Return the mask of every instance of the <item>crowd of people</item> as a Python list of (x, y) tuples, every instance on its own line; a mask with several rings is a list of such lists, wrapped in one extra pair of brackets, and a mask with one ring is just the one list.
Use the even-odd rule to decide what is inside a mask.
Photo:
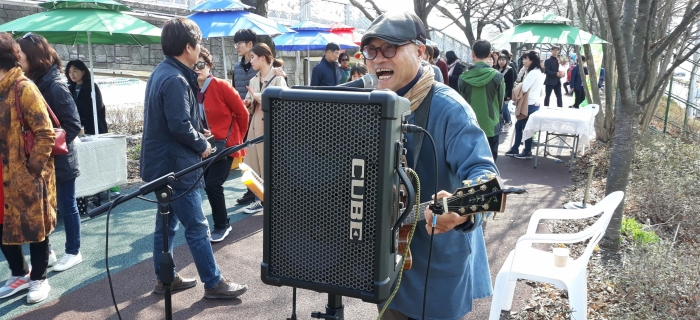
[[(432, 151), (409, 136), (406, 144), (408, 165), (417, 171), (424, 190), (438, 189), (437, 199), (451, 196), (447, 191), (461, 187), (461, 181), (498, 173), (497, 164), (499, 137), (512, 123), (508, 103), (516, 104), (515, 140), (507, 156), (530, 159), (532, 139), (526, 138), (521, 152), (522, 133), (530, 115), (537, 111), (544, 87), (546, 107), (553, 90), (558, 107), (562, 107), (561, 88), (577, 93), (575, 108), (580, 104), (583, 90), (579, 68), (558, 55), (559, 47), (552, 47), (550, 58), (543, 62), (536, 51), (525, 51), (516, 64), (508, 50), (493, 51), (490, 42), (480, 39), (473, 44), (469, 68), (451, 51), (447, 51), (443, 60), (437, 47), (427, 45), (427, 33), (421, 20), (414, 13), (394, 12), (377, 17), (361, 39), (362, 61), (350, 65), (350, 58), (337, 44), (329, 43), (322, 58), (312, 71), (311, 86), (334, 86), (357, 79), (368, 73), (378, 75), (378, 89), (388, 89), (412, 102), (409, 122), (425, 128), (432, 134), (439, 157), (435, 174)], [(61, 59), (42, 36), (29, 34), (16, 41), (8, 34), (0, 34), (0, 135), (0, 153), (3, 183), (0, 188), (0, 246), (13, 274), (0, 290), (1, 299), (28, 288), (27, 301), (32, 304), (47, 299), (50, 288), (46, 272), (53, 264), (53, 271), (64, 271), (83, 261), (80, 251), (80, 221), (75, 198), (75, 178), (80, 174), (73, 143), (81, 130), (89, 134), (108, 132), (99, 87), (94, 86), (99, 123), (94, 124), (89, 71), (81, 61), (70, 61), (65, 68), (69, 85), (61, 82)], [(288, 86), (282, 62), (265, 43), (258, 43), (254, 30), (239, 30), (234, 37), (235, 47), (241, 59), (234, 65), (231, 82), (214, 77), (215, 64), (209, 51), (201, 46), (202, 32), (193, 21), (181, 17), (164, 23), (161, 39), (164, 58), (148, 79), (144, 104), (144, 130), (142, 138), (140, 169), (142, 181), (149, 182), (199, 163), (225, 148), (264, 134), (262, 91), (269, 86)], [(382, 319), (420, 319), (431, 233), (440, 234), (434, 238), (432, 267), (442, 272), (431, 274), (426, 310), (432, 319), (457, 319), (472, 310), (472, 300), (491, 295), (492, 287), (484, 237), (485, 222), (480, 215), (472, 220), (451, 211), (439, 216), (435, 227), (421, 220), (411, 245), (413, 268), (405, 272), (395, 299), (383, 310)], [(157, 281), (152, 292), (163, 294), (162, 271), (163, 229), (167, 229), (171, 253), (179, 223), (184, 227), (185, 239), (204, 289), (204, 298), (236, 298), (248, 290), (247, 285), (237, 283), (221, 274), (211, 244), (223, 241), (231, 231), (223, 185), (228, 178), (233, 159), (239, 157), (261, 177), (264, 173), (264, 145), (256, 144), (184, 176), (172, 183), (174, 196), (166, 225), (156, 213), (153, 249), (154, 271)], [(48, 242), (56, 223), (56, 211), (64, 218), (66, 239), (65, 251), (59, 261)], [(197, 279), (179, 274), (173, 264), (172, 290), (183, 290), (197, 286)], [(244, 213), (261, 212), (262, 202), (250, 190), (236, 202), (246, 205)], [(58, 125), (64, 129), (68, 154), (52, 154)], [(207, 195), (214, 223), (211, 229), (202, 208), (202, 188)], [(26, 144), (26, 131), (34, 133), (32, 150), (6, 146)], [(30, 265), (24, 260), (21, 244), (30, 243)], [(433, 211), (425, 210), (426, 221), (432, 221)], [(423, 193), (420, 202), (429, 201), (433, 195)], [(438, 174), (440, 185), (430, 186)]]

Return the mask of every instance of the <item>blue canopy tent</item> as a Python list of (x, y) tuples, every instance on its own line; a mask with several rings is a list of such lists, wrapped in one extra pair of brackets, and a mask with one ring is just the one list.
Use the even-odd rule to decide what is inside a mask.
[(215, 11), (219, 11), (224, 10), (226, 11), (243, 10), (249, 9), (254, 7), (244, 4), (239, 1), (233, 0), (210, 0), (197, 4), (189, 10), (194, 12)]
[(225, 79), (228, 79), (227, 68), (225, 56), (225, 52), (224, 37), (233, 36), (238, 30), (245, 29), (250, 29), (254, 31), (259, 35), (266, 35), (273, 36), (295, 31), (267, 18), (248, 12), (243, 10), (251, 7), (234, 0), (209, 0), (198, 5), (192, 8), (191, 11), (199, 11), (187, 17), (194, 21), (201, 29), (203, 38), (220, 37), (222, 42), (223, 62)]
[(311, 72), (310, 67), (310, 50), (325, 50), (326, 45), (332, 42), (338, 44), (342, 50), (359, 48), (356, 44), (351, 41), (330, 32), (330, 28), (325, 29), (326, 30), (317, 28), (312, 30), (294, 29), (298, 32), (284, 34), (274, 38), (273, 41), (275, 44), (276, 50), (285, 51), (298, 51), (307, 50), (307, 79), (310, 84), (310, 76)]

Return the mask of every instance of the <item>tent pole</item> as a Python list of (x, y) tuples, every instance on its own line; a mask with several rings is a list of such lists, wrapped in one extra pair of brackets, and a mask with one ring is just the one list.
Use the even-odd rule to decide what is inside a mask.
[(307, 85), (311, 85), (311, 72), (312, 72), (310, 68), (310, 46), (307, 46), (307, 76), (308, 80)]
[(222, 49), (222, 56), (224, 72), (225, 80), (228, 80), (228, 73), (226, 59), (225, 44), (224, 37), (221, 37)]
[(94, 132), (95, 136), (99, 136), (99, 132), (98, 117), (96, 101), (95, 82), (94, 70), (93, 63), (93, 56), (91, 38), (91, 32), (87, 31), (87, 36), (88, 42), (89, 60), (91, 80), (91, 96), (93, 108)]

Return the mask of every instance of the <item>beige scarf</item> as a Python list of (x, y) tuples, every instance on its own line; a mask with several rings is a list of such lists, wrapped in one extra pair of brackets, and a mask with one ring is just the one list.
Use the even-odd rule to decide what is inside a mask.
[(422, 65), (422, 75), (416, 84), (408, 91), (404, 97), (410, 101), (411, 105), (410, 109), (412, 113), (417, 109), (426, 97), (432, 86), (435, 81), (435, 75), (433, 69), (431, 65)]

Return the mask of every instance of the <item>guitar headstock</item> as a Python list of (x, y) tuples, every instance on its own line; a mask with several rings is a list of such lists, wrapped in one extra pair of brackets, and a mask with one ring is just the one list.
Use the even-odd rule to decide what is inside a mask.
[(477, 178), (476, 181), (467, 180), (463, 181), (464, 187), (456, 189), (452, 196), (446, 200), (450, 211), (455, 212), (461, 215), (466, 215), (487, 212), (502, 212), (505, 207), (505, 194), (500, 192), (503, 188), (500, 180), (498, 176), (494, 174), (489, 174), (485, 176)]

